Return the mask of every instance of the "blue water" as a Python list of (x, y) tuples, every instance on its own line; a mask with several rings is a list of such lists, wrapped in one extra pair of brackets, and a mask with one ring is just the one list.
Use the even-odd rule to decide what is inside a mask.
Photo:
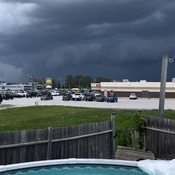
[(119, 166), (107, 165), (63, 165), (58, 165), (56, 166), (50, 166), (37, 168), (18, 170), (7, 172), (0, 173), (0, 175), (148, 175), (139, 169), (134, 167)]

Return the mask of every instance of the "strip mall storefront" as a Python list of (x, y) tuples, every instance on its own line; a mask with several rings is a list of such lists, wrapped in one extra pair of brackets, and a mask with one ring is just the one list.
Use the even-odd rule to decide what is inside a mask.
[[(117, 95), (119, 97), (129, 97), (130, 93), (136, 93), (138, 97), (149, 98), (159, 98), (160, 90), (160, 82), (102, 82), (100, 83), (91, 83), (91, 87), (92, 91), (95, 91), (100, 92), (106, 96), (111, 93), (113, 93)], [(166, 85), (166, 89), (165, 98), (175, 98), (175, 82), (167, 82)]]

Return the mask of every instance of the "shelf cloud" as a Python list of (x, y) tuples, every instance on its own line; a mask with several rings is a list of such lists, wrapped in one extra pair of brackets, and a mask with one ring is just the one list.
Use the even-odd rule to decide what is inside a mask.
[[(28, 81), (27, 74), (34, 72), (35, 78), (49, 77), (56, 79), (59, 77), (66, 78), (67, 75), (87, 75), (93, 77), (104, 77), (116, 80), (128, 79), (132, 81), (146, 80), (151, 81), (160, 81), (161, 66), (163, 54), (168, 54), (172, 59), (175, 55), (175, 2), (172, 0), (149, 0), (145, 1), (135, 0), (95, 0), (91, 1), (87, 0), (7, 0), (0, 0), (0, 67), (3, 74), (7, 81), (24, 82)], [(175, 75), (174, 69), (175, 64), (173, 61), (168, 67), (168, 72), (169, 82)]]

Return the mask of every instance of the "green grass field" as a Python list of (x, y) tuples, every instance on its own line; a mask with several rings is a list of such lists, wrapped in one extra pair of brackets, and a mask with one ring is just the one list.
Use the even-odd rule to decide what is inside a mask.
[[(51, 126), (54, 128), (61, 127), (91, 123), (105, 121), (110, 120), (111, 112), (115, 112), (116, 120), (116, 129), (132, 129), (134, 124), (133, 119), (133, 114), (138, 111), (134, 110), (122, 110), (91, 108), (74, 107), (56, 106), (33, 106), (31, 107), (11, 108), (0, 110), (0, 132), (14, 131), (27, 130), (42, 129)], [(164, 114), (165, 114), (165, 118), (175, 119), (175, 111), (171, 110), (166, 110)], [(154, 116), (158, 116), (158, 110), (143, 110), (142, 113), (146, 115)]]

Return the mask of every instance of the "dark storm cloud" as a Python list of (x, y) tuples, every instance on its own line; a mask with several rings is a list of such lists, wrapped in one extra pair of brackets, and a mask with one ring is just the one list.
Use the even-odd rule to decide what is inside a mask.
[[(19, 76), (19, 70), (21, 70), (21, 80), (25, 81), (28, 73), (35, 72), (35, 76), (40, 77), (65, 77), (69, 74), (75, 75), (80, 74), (94, 76), (102, 76), (114, 79), (130, 78), (132, 80), (147, 79), (151, 81), (159, 81), (162, 55), (168, 53), (172, 58), (174, 55), (175, 25), (174, 19), (175, 13), (175, 2), (171, 0), (164, 1), (164, 0), (146, 1), (142, 0), (92, 0), (8, 0), (8, 2), (4, 0), (0, 0), (0, 63), (7, 66), (14, 66), (14, 73), (11, 75), (14, 76), (16, 70)], [(169, 77), (175, 77), (171, 67), (170, 67)], [(151, 73), (157, 71), (153, 77)], [(4, 67), (3, 71), (9, 70)]]

